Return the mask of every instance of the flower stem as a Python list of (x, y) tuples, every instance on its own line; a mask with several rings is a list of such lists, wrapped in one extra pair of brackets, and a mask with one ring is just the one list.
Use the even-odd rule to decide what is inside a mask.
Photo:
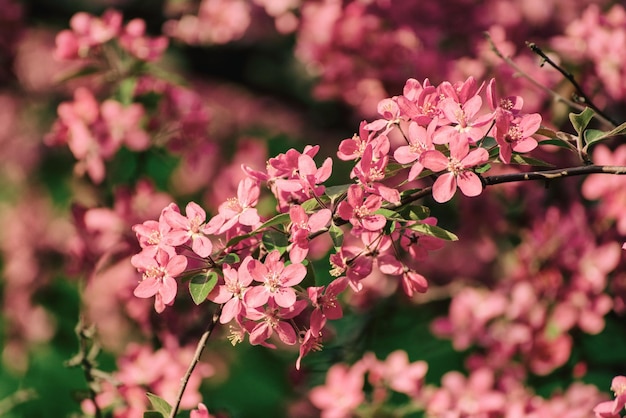
[(219, 305), (207, 327), (198, 342), (194, 356), (185, 374), (181, 380), (181, 385), (178, 392), (174, 406), (172, 408), (168, 418), (174, 418), (177, 413), (188, 382), (200, 358), (203, 351), (206, 346), (207, 342), (219, 320), (223, 306), (224, 305)]

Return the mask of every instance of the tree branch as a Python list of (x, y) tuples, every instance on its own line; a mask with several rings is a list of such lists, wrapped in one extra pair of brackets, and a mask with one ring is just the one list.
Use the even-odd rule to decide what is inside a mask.
[(552, 180), (567, 177), (594, 174), (603, 174), (626, 175), (626, 166), (610, 166), (588, 165), (586, 166), (580, 166), (542, 171), (538, 171), (522, 173), (515, 173), (481, 177), (484, 187), (488, 186), (505, 183), (522, 181), (543, 180)]
[(597, 114), (598, 118), (608, 125), (612, 125), (612, 127), (616, 127), (619, 124), (614, 121), (594, 104), (592, 100), (585, 94), (582, 88), (575, 79), (573, 75), (562, 67), (557, 64), (544, 53), (541, 48), (536, 45), (535, 43), (527, 42), (527, 46), (535, 53), (541, 57), (544, 61), (563, 75), (563, 77), (569, 81), (575, 89), (575, 100), (588, 106)]
[(206, 346), (207, 342), (219, 320), (222, 311), (223, 305), (219, 305), (205, 331), (198, 342), (194, 356), (185, 374), (181, 380), (181, 385), (178, 392), (174, 406), (172, 408), (168, 418), (174, 418), (178, 411), (185, 390), (189, 380), (200, 358), (203, 351)]

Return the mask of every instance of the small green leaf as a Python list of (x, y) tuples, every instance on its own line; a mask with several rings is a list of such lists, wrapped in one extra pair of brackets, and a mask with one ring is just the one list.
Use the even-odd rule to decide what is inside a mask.
[(147, 395), (154, 410), (159, 413), (164, 417), (168, 417), (172, 409), (168, 402), (153, 393), (147, 392)]
[(346, 194), (350, 184), (344, 184), (342, 185), (332, 186), (326, 187), (325, 191), (325, 195), (329, 198), (331, 202), (335, 202), (338, 199)]
[(305, 211), (306, 212), (310, 212), (318, 208), (319, 206), (319, 202), (314, 198), (312, 198), (302, 203), (301, 206)]
[(489, 164), (485, 164), (473, 170), (477, 173), (481, 173), (481, 174), (486, 172), (491, 169), (491, 165)]
[(286, 224), (290, 222), (290, 217), (289, 213), (281, 213), (268, 220), (258, 227), (255, 231), (256, 232), (274, 226), (284, 224)]
[(125, 106), (130, 105), (133, 101), (134, 94), (137, 82), (137, 79), (134, 77), (128, 77), (123, 79), (118, 88), (116, 95), (119, 101)]
[(453, 233), (442, 228), (437, 226), (421, 223), (416, 223), (408, 226), (408, 228), (417, 232), (421, 232), (421, 233), (439, 238), (450, 241), (457, 241), (458, 237)]
[(430, 210), (427, 206), (413, 205), (412, 206), (408, 206), (402, 209), (400, 213), (403, 219), (408, 220), (422, 220), (426, 218), (430, 215)]
[(236, 236), (229, 240), (226, 245), (226, 248), (232, 247), (244, 240), (249, 238), (254, 234), (250, 233), (249, 234), (245, 234)]
[(624, 135), (626, 132), (626, 123), (623, 123), (610, 131), (606, 132), (594, 129), (590, 129), (584, 132), (584, 139), (586, 144), (584, 148), (585, 152), (589, 146), (595, 143), (608, 138), (620, 135)]
[(203, 303), (206, 299), (208, 295), (213, 289), (217, 283), (218, 277), (217, 273), (212, 270), (206, 273), (201, 273), (193, 276), (189, 284), (189, 290), (193, 300), (196, 305)]
[(286, 234), (276, 231), (271, 230), (263, 233), (262, 241), (265, 248), (268, 252), (275, 250), (279, 250), (280, 254), (284, 254), (289, 244), (288, 238)]
[(570, 113), (569, 116), (571, 122), (574, 128), (579, 135), (586, 129), (589, 123), (595, 114), (593, 110), (588, 107), (578, 114), (574, 113)]
[(329, 228), (329, 233), (334, 247), (338, 250), (342, 246), (343, 242), (343, 230), (332, 222)]
[(228, 253), (222, 258), (221, 263), (224, 264), (232, 264), (237, 263), (240, 261), (240, 257), (237, 254), (233, 253)]

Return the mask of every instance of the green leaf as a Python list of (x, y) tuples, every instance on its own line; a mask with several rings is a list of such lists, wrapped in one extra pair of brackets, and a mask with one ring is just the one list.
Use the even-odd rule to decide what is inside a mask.
[(122, 80), (117, 90), (116, 95), (119, 101), (125, 106), (130, 105), (133, 101), (134, 94), (137, 81), (136, 77), (129, 77)]
[(516, 154), (514, 153), (511, 157), (511, 163), (523, 165), (528, 165), (544, 167), (554, 167), (553, 165), (545, 161), (530, 157), (524, 155)]
[(579, 135), (586, 129), (589, 123), (595, 114), (593, 110), (588, 107), (578, 114), (574, 113), (570, 113), (569, 116), (571, 122), (574, 128)]
[(159, 413), (164, 417), (168, 417), (172, 409), (168, 402), (153, 393), (147, 392), (147, 395), (154, 410)]
[(237, 263), (240, 261), (240, 257), (237, 254), (233, 253), (228, 253), (222, 258), (221, 263), (224, 264), (232, 264)]
[(329, 228), (329, 233), (334, 247), (338, 250), (342, 246), (343, 242), (343, 230), (332, 222)]
[(275, 250), (279, 250), (280, 254), (284, 254), (289, 244), (288, 238), (286, 234), (276, 231), (271, 230), (263, 233), (262, 241), (264, 246), (268, 252)]
[(319, 206), (319, 202), (314, 198), (312, 198), (302, 203), (301, 206), (305, 211), (306, 212), (310, 212), (318, 208)]
[(565, 140), (559, 138), (555, 138), (553, 139), (549, 139), (540, 141), (537, 143), (541, 146), (546, 145), (551, 145), (555, 146), (572, 150), (575, 150), (575, 147), (571, 145), (571, 143)]
[(485, 164), (473, 170), (477, 173), (484, 173), (491, 169), (491, 165), (489, 164)]
[(437, 226), (421, 223), (416, 223), (418, 224), (409, 225), (408, 228), (417, 232), (432, 236), (446, 240), (451, 241), (457, 241), (458, 237), (453, 233), (442, 228)]
[(589, 146), (597, 142), (614, 136), (623, 135), (626, 133), (626, 123), (623, 123), (610, 131), (606, 132), (598, 130), (592, 129), (585, 131), (584, 136), (585, 144), (584, 151), (586, 151)]
[(240, 242), (251, 237), (254, 233), (250, 233), (246, 234), (240, 235), (234, 237), (227, 242), (226, 247), (226, 248), (234, 246)]
[(539, 128), (535, 134), (536, 134), (550, 138), (554, 139), (557, 138), (557, 132), (547, 128), (543, 127), (541, 128)]
[(339, 185), (326, 187), (325, 191), (325, 195), (329, 198), (331, 202), (335, 202), (338, 199), (346, 194), (350, 184), (342, 184), (344, 185)]
[(401, 219), (400, 215), (395, 211), (389, 209), (381, 208), (376, 211), (373, 213), (382, 215), (387, 219)]
[(403, 219), (408, 220), (422, 220), (426, 218), (430, 215), (430, 210), (428, 207), (419, 205), (411, 205), (413, 206), (408, 206), (402, 209), (400, 213)]
[(217, 283), (218, 277), (217, 273), (212, 270), (206, 273), (201, 273), (193, 276), (189, 284), (189, 290), (191, 294), (193, 300), (196, 305), (203, 303), (206, 299), (208, 295), (213, 289)]
[(290, 222), (290, 217), (289, 213), (282, 213), (273, 217), (265, 222), (257, 228), (254, 232), (258, 232), (261, 230), (274, 226), (284, 224)]
[(143, 414), (143, 418), (166, 418), (166, 416), (159, 412), (155, 411), (145, 411)]

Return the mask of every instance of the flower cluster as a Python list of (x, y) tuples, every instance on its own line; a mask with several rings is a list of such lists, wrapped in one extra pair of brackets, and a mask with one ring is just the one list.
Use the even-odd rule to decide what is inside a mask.
[(145, 130), (141, 127), (145, 112), (143, 106), (137, 103), (133, 103), (127, 106), (113, 99), (109, 99), (99, 104), (91, 91), (85, 88), (78, 88), (74, 93), (74, 101), (61, 103), (58, 108), (58, 119), (55, 123), (50, 134), (46, 136), (45, 140), (48, 145), (67, 145), (78, 162), (75, 168), (78, 175), (88, 174), (94, 183), (101, 183), (104, 179), (106, 174), (105, 161), (110, 160), (123, 145), (134, 151), (141, 151), (147, 149), (150, 144), (150, 138)]
[(143, 19), (133, 19), (123, 26), (123, 18), (121, 13), (115, 10), (108, 10), (99, 18), (84, 12), (77, 13), (71, 18), (70, 23), (71, 30), (63, 30), (56, 36), (56, 54), (58, 58), (71, 60), (75, 59), (91, 57), (95, 54), (100, 54), (99, 50), (108, 42), (117, 39), (121, 47), (127, 52), (136, 58), (143, 61), (154, 61), (159, 59), (169, 44), (165, 36), (153, 38), (146, 36), (146, 25)]

